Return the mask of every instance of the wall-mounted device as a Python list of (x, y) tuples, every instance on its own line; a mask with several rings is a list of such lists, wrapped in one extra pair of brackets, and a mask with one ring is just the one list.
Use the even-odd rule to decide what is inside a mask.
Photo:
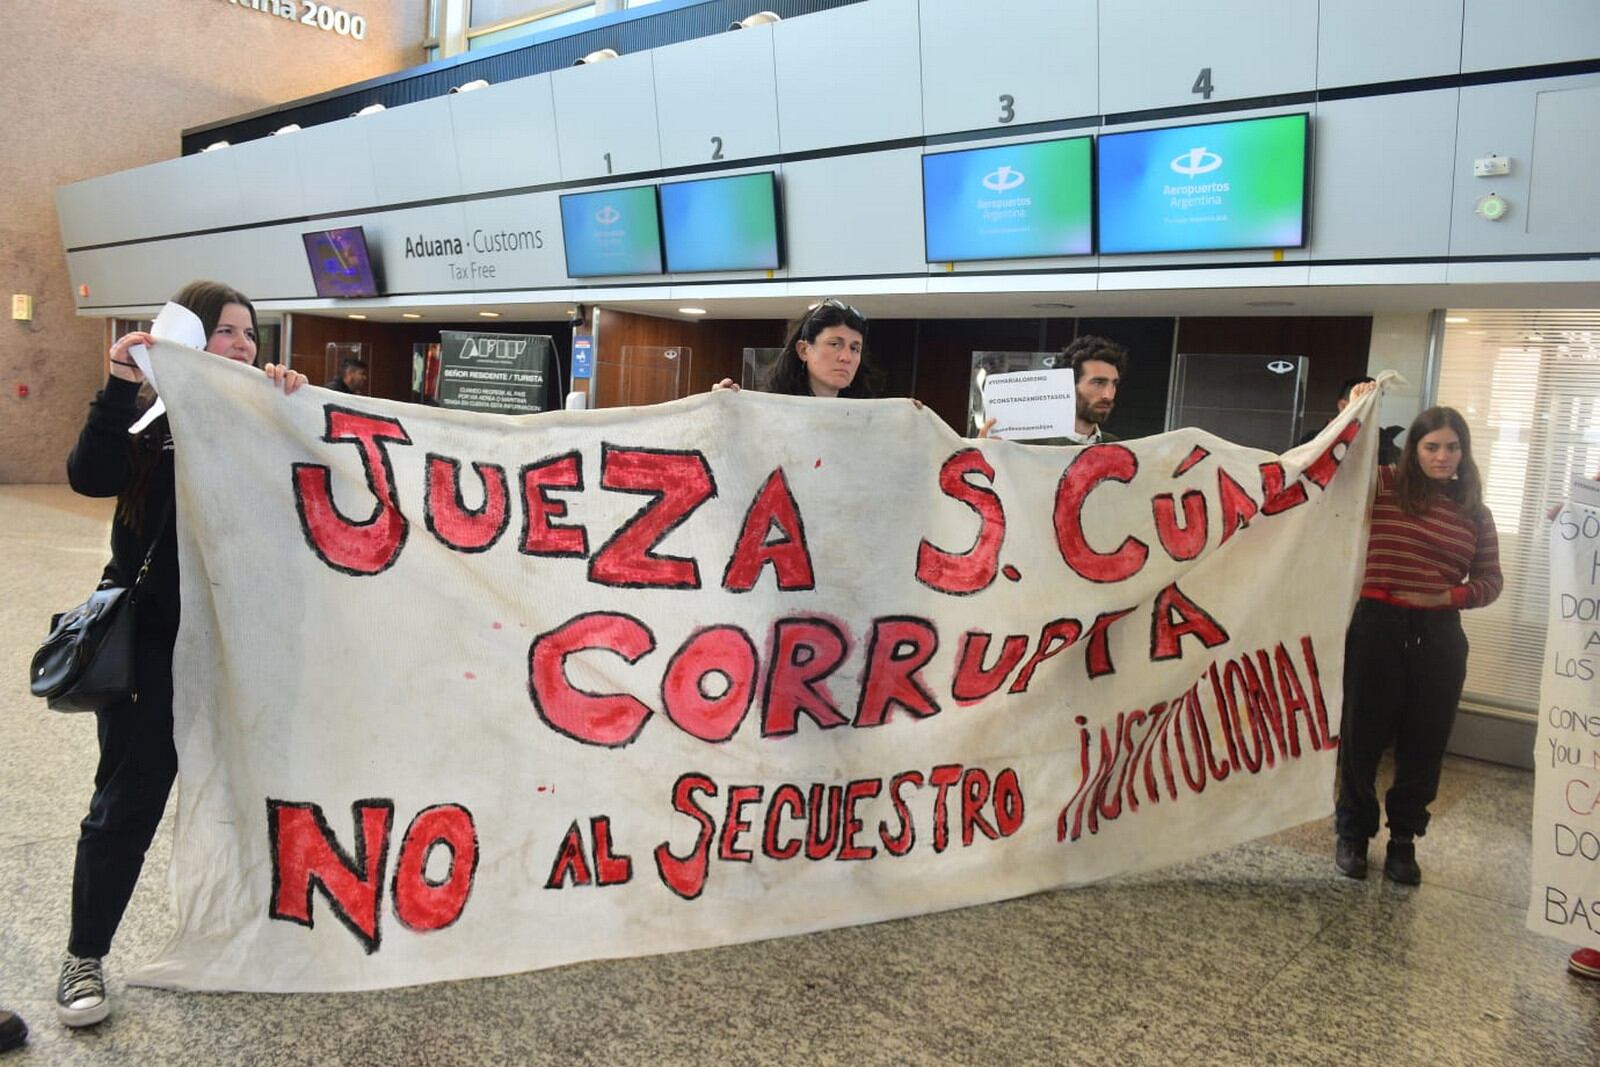
[(1474, 160), (1474, 176), (1479, 177), (1502, 177), (1510, 174), (1511, 166), (1511, 158), (1492, 154)]
[(1487, 221), (1496, 222), (1503, 220), (1509, 209), (1509, 203), (1500, 195), (1491, 193), (1479, 199), (1476, 204), (1475, 210), (1478, 215)]

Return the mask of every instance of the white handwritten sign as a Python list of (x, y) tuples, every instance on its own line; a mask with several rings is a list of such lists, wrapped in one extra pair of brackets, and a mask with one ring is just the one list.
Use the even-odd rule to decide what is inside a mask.
[(1532, 884), (1527, 919), (1528, 928), (1577, 945), (1600, 948), (1600, 509), (1581, 500), (1595, 501), (1600, 487), (1586, 480), (1575, 484), (1572, 498), (1558, 513), (1550, 529), (1550, 606), (1535, 755), (1536, 774), (1532, 840)]

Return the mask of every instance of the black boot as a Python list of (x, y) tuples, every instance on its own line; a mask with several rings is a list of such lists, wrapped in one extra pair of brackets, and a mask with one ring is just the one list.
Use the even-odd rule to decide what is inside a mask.
[(1422, 874), (1415, 858), (1415, 846), (1413, 841), (1398, 842), (1390, 839), (1387, 846), (1384, 874), (1390, 880), (1401, 885), (1419, 885), (1422, 879)]
[(1341, 873), (1353, 879), (1365, 879), (1368, 873), (1367, 840), (1340, 836), (1336, 840), (1335, 863)]
[(0, 1009), (0, 1052), (7, 1051), (21, 1046), (25, 1043), (28, 1031), (27, 1027), (21, 1017), (7, 1010)]

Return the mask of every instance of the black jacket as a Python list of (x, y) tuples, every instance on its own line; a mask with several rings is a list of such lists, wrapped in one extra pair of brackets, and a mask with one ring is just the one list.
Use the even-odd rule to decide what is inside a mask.
[(138, 416), (139, 384), (112, 377), (90, 405), (88, 416), (67, 462), (68, 481), (76, 492), (89, 497), (118, 497), (118, 504), (111, 531), (112, 556), (104, 575), (119, 584), (132, 586), (154, 537), (162, 535), (141, 599), (141, 625), (168, 626), (175, 632), (179, 615), (176, 516), (167, 516), (174, 497), (174, 467), (171, 435), (165, 415), (134, 437), (126, 432)]

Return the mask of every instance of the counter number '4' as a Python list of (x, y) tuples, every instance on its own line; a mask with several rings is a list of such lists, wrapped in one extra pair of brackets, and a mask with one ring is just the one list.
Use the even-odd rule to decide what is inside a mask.
[(1214, 91), (1214, 87), (1212, 79), (1212, 68), (1206, 67), (1200, 69), (1191, 89), (1191, 93), (1202, 95), (1204, 99), (1209, 100)]

